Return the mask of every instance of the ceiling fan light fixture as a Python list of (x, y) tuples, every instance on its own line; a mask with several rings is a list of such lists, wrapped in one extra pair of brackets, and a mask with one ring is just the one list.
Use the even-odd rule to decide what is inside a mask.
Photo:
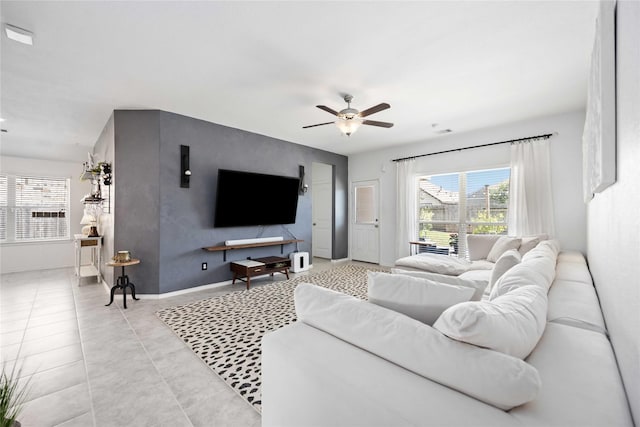
[(357, 131), (362, 123), (362, 120), (354, 118), (350, 119), (346, 118), (339, 118), (335, 123), (339, 130), (345, 135), (349, 136)]
[(28, 45), (33, 45), (33, 33), (27, 30), (7, 24), (5, 24), (5, 32), (8, 38), (17, 42), (22, 43)]

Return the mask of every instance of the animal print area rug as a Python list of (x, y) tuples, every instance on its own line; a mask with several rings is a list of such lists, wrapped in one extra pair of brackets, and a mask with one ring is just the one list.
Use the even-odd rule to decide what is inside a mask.
[(352, 265), (346, 265), (320, 273), (296, 277), (285, 281), (281, 281), (247, 290), (210, 298), (186, 305), (167, 308), (157, 312), (157, 316), (166, 324), (218, 375), (256, 410), (261, 412), (261, 340), (264, 334), (296, 321), (293, 297), (294, 288), (300, 283), (311, 283), (364, 299), (367, 299), (367, 270), (386, 271), (380, 268), (368, 268)]

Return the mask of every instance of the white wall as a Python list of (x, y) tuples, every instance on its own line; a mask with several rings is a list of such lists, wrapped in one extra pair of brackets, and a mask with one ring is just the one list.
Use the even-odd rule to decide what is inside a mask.
[[(67, 267), (74, 267), (74, 248), (72, 235), (70, 240), (40, 243), (16, 243), (0, 245), (0, 272), (4, 273)], [(82, 163), (54, 161), (2, 156), (0, 160), (0, 170), (5, 173), (14, 174), (29, 174), (56, 177), (70, 177), (70, 214), (71, 234), (80, 233), (82, 227), (79, 223), (83, 214), (83, 206), (80, 200), (85, 194), (90, 192), (90, 184), (79, 179), (82, 168)]]
[(617, 1), (617, 72), (617, 182), (594, 197), (588, 206), (588, 259), (603, 311), (636, 424), (640, 423), (640, 181), (640, 46), (640, 3), (635, 1)]
[[(584, 112), (580, 111), (523, 121), (466, 133), (452, 134), (431, 140), (373, 152), (356, 154), (349, 157), (349, 175), (350, 183), (354, 181), (380, 179), (380, 264), (392, 266), (396, 258), (396, 166), (392, 159), (543, 134), (558, 132), (551, 140), (551, 167), (555, 213), (556, 235), (564, 248), (586, 252), (586, 208), (582, 200), (581, 136), (584, 124)], [(510, 161), (510, 144), (493, 146), (419, 158), (417, 168), (420, 173), (431, 174), (508, 166)]]

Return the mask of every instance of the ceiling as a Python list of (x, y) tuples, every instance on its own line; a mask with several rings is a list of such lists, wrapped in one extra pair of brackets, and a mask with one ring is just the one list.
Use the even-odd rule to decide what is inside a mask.
[[(297, 2), (201, 2), (1, 1), (0, 18), (4, 22), (34, 32), (34, 46), (26, 46), (8, 39), (3, 30), (1, 38), (1, 110), (2, 124), (1, 154), (14, 156), (84, 161), (114, 109), (160, 109), (346, 155), (410, 142), (425, 141), (440, 136), (437, 131), (450, 128), (455, 133), (584, 108), (589, 59), (597, 12), (597, 1)], [(334, 125), (305, 129), (301, 126), (331, 121), (334, 117), (314, 106), (322, 104), (337, 110), (347, 107), (341, 97), (345, 92), (354, 95), (352, 107), (362, 110), (382, 102), (391, 103), (391, 108), (367, 118), (396, 123), (391, 129), (364, 126), (350, 137), (342, 136)]]

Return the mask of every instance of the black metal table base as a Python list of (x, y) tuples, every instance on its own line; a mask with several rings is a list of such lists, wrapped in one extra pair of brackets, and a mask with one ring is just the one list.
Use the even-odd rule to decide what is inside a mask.
[(104, 306), (108, 306), (112, 304), (114, 300), (114, 296), (116, 289), (122, 289), (124, 309), (128, 308), (127, 307), (126, 300), (126, 289), (128, 286), (131, 290), (132, 297), (135, 301), (140, 299), (135, 297), (135, 288), (134, 284), (130, 282), (128, 277), (124, 271), (124, 266), (122, 266), (122, 272), (121, 276), (117, 278), (117, 284), (111, 288), (110, 295), (110, 302)]

